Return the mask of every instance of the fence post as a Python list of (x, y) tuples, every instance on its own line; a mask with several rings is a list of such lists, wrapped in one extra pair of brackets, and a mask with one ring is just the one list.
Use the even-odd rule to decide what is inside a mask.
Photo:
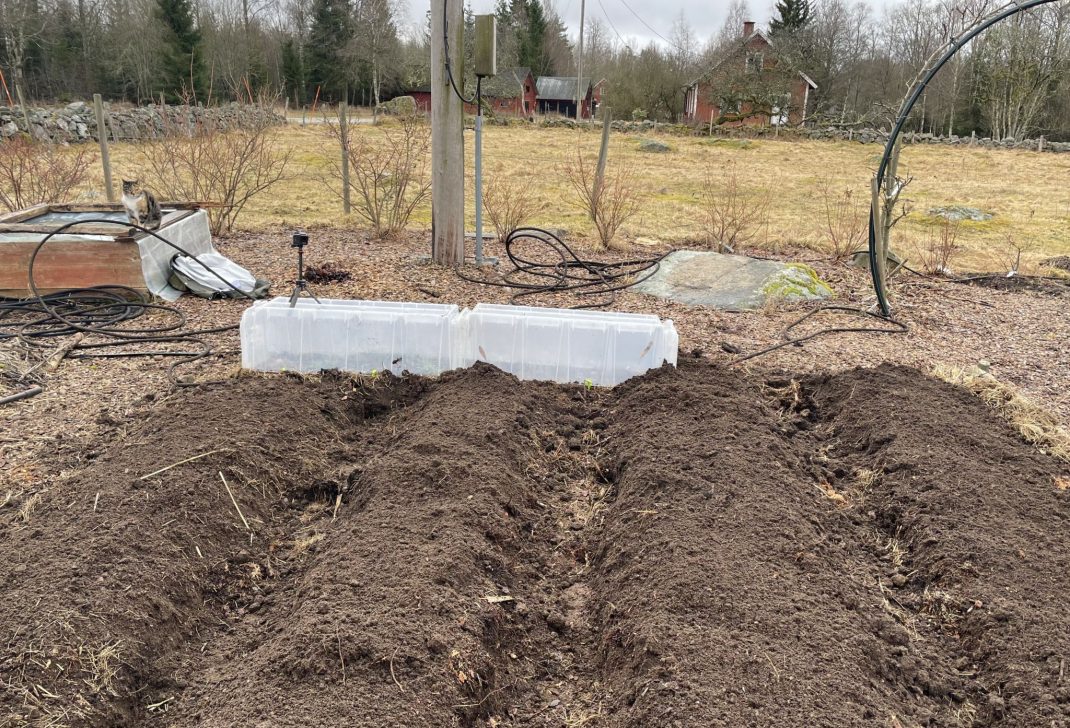
[(341, 168), (343, 187), (343, 203), (344, 213), (348, 215), (351, 211), (350, 182), (349, 155), (348, 157), (349, 147), (347, 116), (347, 105), (344, 100), (339, 103), (339, 118), (342, 153)]
[(712, 108), (710, 111), (709, 132), (708, 137), (712, 137), (713, 133), (714, 123), (714, 112)]
[(603, 113), (603, 128), (600, 148), (593, 188), (593, 200), (599, 200), (604, 182), (605, 169), (608, 153), (609, 134), (611, 126), (612, 116), (610, 107), (606, 106)]
[(102, 98), (101, 94), (94, 94), (94, 108), (104, 176), (106, 196), (109, 203), (116, 203), (116, 198), (112, 180), (112, 174)]
[(21, 85), (16, 83), (15, 85), (16, 95), (23, 114), (26, 127), (26, 133), (32, 137), (33, 136), (29, 113), (24, 98)]

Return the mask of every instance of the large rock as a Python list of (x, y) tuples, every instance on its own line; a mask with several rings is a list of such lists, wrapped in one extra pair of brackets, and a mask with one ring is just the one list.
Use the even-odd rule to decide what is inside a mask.
[(711, 252), (682, 250), (673, 252), (663, 260), (657, 273), (634, 287), (633, 290), (686, 304), (729, 310), (745, 310), (759, 308), (771, 301), (799, 301), (824, 299), (832, 295), (834, 291), (810, 267), (801, 264), (762, 260), (739, 255), (728, 255)]
[(661, 141), (653, 139), (642, 139), (639, 143), (638, 149), (643, 152), (656, 153), (666, 153), (672, 151), (672, 148), (667, 144)]
[(943, 207), (935, 207), (930, 209), (928, 214), (954, 222), (965, 221), (983, 222), (992, 219), (993, 215), (976, 208), (960, 205), (952, 205)]

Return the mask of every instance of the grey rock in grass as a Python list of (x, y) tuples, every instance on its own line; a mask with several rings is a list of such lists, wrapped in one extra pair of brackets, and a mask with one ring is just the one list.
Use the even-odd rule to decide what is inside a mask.
[(661, 266), (656, 274), (635, 286), (632, 290), (683, 303), (727, 310), (746, 310), (759, 308), (771, 301), (785, 301), (789, 302), (824, 299), (834, 294), (832, 290), (808, 265), (761, 260), (739, 255), (729, 255), (712, 252), (683, 250), (674, 252), (661, 261)]
[(658, 140), (650, 139), (642, 139), (639, 144), (639, 151), (654, 153), (666, 153), (672, 151), (672, 146)]
[(983, 222), (993, 218), (993, 214), (985, 212), (977, 208), (960, 205), (952, 205), (948, 206), (930, 208), (929, 214), (938, 217), (954, 222), (965, 221)]

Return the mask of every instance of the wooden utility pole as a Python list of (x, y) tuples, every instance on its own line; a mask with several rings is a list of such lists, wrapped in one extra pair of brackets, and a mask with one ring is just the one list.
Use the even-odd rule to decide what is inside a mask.
[(351, 211), (350, 173), (349, 162), (349, 135), (347, 119), (347, 105), (345, 101), (339, 103), (339, 129), (342, 149), (341, 158), (342, 189), (343, 195), (343, 205), (344, 213), (348, 215)]
[(609, 136), (612, 120), (612, 115), (611, 108), (607, 106), (603, 108), (603, 126), (600, 150), (597, 163), (592, 196), (595, 201), (600, 199), (604, 183), (605, 171), (608, 153), (609, 140)]
[(581, 117), (581, 112), (582, 100), (586, 98), (585, 92), (581, 91), (581, 82), (583, 71), (584, 33), (585, 5), (585, 0), (581, 0), (578, 53), (577, 68), (576, 101), (576, 116), (577, 122)]
[(115, 190), (113, 185), (107, 134), (102, 98), (100, 94), (94, 94), (94, 109), (97, 127), (98, 139), (100, 146), (106, 196), (109, 203), (113, 203), (117, 201)]
[[(463, 91), (462, 55), (463, 51), (463, 24), (461, 0), (432, 0), (431, 4), (432, 174), (432, 258), (436, 264), (460, 266), (464, 259), (464, 178), (463, 105), (457, 91)], [(453, 83), (447, 69), (447, 61), (452, 69)], [(448, 32), (448, 59), (446, 45)]]

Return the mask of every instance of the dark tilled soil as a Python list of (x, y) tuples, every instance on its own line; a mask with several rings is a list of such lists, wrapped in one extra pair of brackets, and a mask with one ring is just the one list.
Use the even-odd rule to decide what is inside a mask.
[(1070, 544), (1070, 494), (1066, 466), (1037, 453), (973, 396), (907, 368), (888, 366), (806, 378), (741, 373), (691, 359), (607, 391), (524, 382), (483, 365), (431, 381), (325, 375), (317, 379), (244, 377), (149, 402), (81, 459), (92, 461), (0, 507), (0, 726), (889, 726), (1070, 726)]

